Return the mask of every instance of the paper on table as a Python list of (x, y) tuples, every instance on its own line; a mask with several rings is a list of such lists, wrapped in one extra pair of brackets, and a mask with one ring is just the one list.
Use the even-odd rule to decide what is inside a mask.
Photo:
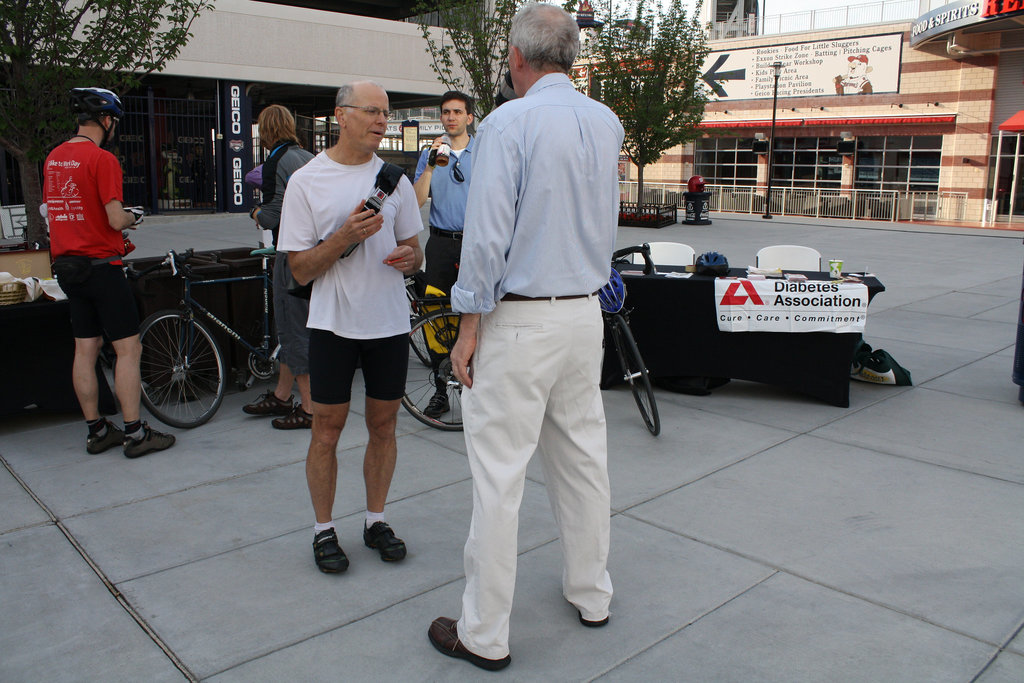
[(759, 274), (768, 277), (778, 277), (782, 275), (782, 272), (781, 268), (768, 269), (766, 268), (760, 268), (753, 266), (748, 266), (747, 271), (748, 275), (753, 274)]
[(687, 278), (691, 277), (694, 273), (684, 272), (668, 272), (663, 274), (669, 278)]

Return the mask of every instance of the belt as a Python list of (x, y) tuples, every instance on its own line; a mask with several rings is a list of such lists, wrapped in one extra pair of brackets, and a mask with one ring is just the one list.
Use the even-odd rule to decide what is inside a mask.
[(535, 301), (544, 301), (565, 300), (586, 298), (597, 294), (597, 292), (590, 294), (567, 295), (550, 297), (529, 297), (512, 293), (506, 293), (500, 300), (506, 302)]
[(463, 235), (462, 231), (455, 231), (443, 230), (430, 225), (429, 230), (431, 235), (457, 240), (463, 240)]

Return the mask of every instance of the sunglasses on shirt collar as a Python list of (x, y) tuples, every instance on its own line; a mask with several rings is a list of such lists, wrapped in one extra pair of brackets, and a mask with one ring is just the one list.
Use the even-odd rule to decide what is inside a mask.
[(459, 156), (452, 154), (455, 158), (454, 164), (452, 166), (452, 174), (455, 181), (459, 183), (464, 183), (465, 179), (464, 175), (459, 167)]

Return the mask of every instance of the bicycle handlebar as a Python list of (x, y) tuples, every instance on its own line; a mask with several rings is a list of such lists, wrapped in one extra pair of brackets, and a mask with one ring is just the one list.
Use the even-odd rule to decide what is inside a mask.
[(178, 276), (178, 267), (181, 267), (185, 275), (189, 275), (189, 270), (187, 261), (193, 256), (194, 250), (191, 248), (180, 254), (169, 249), (165, 258), (147, 267), (140, 271), (136, 271), (131, 267), (128, 272), (130, 277), (134, 279), (138, 279), (159, 268), (165, 266), (170, 266), (173, 275)]
[(646, 242), (641, 245), (631, 246), (620, 249), (613, 252), (612, 259), (613, 262), (619, 261), (630, 254), (638, 253), (642, 255), (645, 265), (643, 272), (646, 276), (657, 272), (653, 261), (651, 257), (650, 245)]

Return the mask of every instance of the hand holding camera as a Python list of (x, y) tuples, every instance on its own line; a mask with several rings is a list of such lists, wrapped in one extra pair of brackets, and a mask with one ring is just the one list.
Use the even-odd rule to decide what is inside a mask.
[(338, 231), (349, 244), (339, 258), (347, 258), (361, 243), (380, 230), (383, 225), (383, 217), (378, 214), (383, 201), (376, 196), (378, 191), (376, 187), (368, 199), (358, 205), (348, 217), (343, 225)]

